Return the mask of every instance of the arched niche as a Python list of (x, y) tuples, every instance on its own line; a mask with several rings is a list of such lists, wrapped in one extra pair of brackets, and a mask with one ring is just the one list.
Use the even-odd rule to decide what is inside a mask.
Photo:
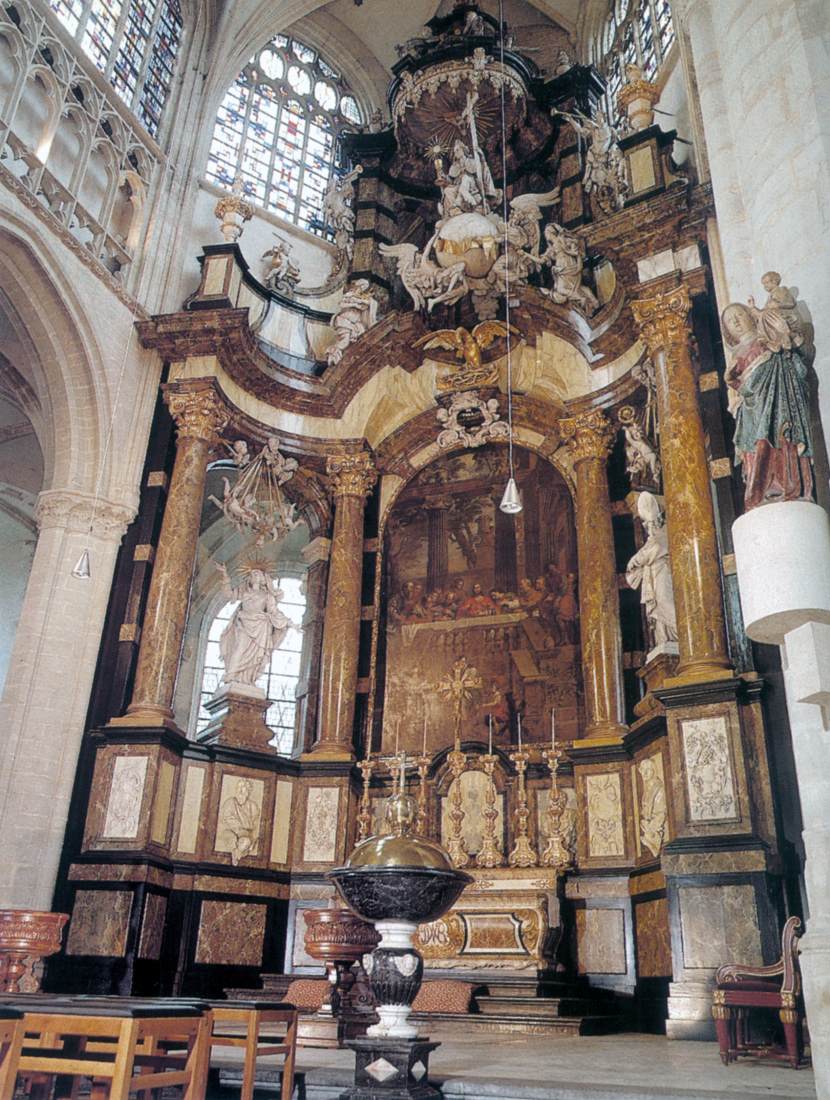
[(552, 707), (556, 710), (557, 733), (564, 738), (577, 737), (582, 723), (582, 692), (579, 641), (576, 538), (572, 497), (564, 477), (552, 464), (530, 449), (515, 447), (515, 473), (525, 507), (517, 517), (503, 514), (498, 507), (508, 475), (507, 448), (499, 445), (443, 455), (419, 471), (399, 492), (387, 515), (384, 528), (373, 748), (392, 753), (396, 741), (409, 752), (434, 754), (451, 745), (456, 728), (450, 682), (465, 661), (471, 684), (463, 699), (460, 738), (486, 744), (492, 715), (494, 746), (508, 750), (517, 741), (517, 716), (521, 714), (526, 738), (546, 738)]

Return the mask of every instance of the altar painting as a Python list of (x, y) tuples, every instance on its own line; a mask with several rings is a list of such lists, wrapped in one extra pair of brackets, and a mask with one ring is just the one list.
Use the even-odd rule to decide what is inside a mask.
[[(525, 509), (517, 516), (503, 515), (498, 506), (508, 474), (506, 448), (493, 446), (444, 458), (426, 468), (409, 483), (391, 512), (386, 531), (386, 665), (382, 751), (436, 752), (452, 743), (460, 706), (461, 739), (487, 742), (491, 716), (494, 744), (506, 749), (517, 740), (519, 715), (526, 739), (549, 738), (551, 709), (555, 709), (557, 737), (576, 737), (581, 715), (577, 570), (573, 508), (568, 486), (555, 468), (532, 452), (516, 449), (514, 466)], [(452, 685), (463, 674), (465, 684), (460, 697)]]

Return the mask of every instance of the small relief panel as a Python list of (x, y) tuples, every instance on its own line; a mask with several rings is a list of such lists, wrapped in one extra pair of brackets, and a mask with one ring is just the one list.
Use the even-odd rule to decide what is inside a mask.
[(250, 966), (261, 966), (266, 924), (267, 908), (265, 904), (235, 902), (215, 900), (203, 900), (195, 956), (196, 964)]
[(728, 723), (725, 716), (709, 717), (683, 720), (680, 724), (684, 756), (690, 821), (703, 822), (738, 819), (739, 815), (730, 755)]
[(145, 782), (149, 760), (148, 756), (122, 755), (115, 757), (102, 837), (109, 839), (133, 839), (137, 837)]
[(634, 771), (635, 789), (636, 835), (638, 854), (654, 857), (659, 855), (667, 836), (667, 804), (662, 753), (658, 752), (641, 759), (636, 765)]
[(75, 897), (67, 939), (66, 954), (114, 957), (121, 957), (125, 954), (133, 895), (131, 891), (91, 890), (77, 890)]
[(264, 781), (227, 773), (222, 778), (215, 845), (216, 852), (229, 854), (233, 865), (237, 865), (241, 859), (259, 854), (260, 840), (259, 836), (264, 792)]
[(340, 795), (340, 789), (336, 787), (312, 787), (308, 789), (303, 854), (303, 862), (333, 862), (336, 856), (337, 825)]
[(611, 857), (616, 858), (625, 856), (625, 844), (622, 813), (622, 796), (621, 775), (617, 772), (591, 774), (586, 776), (586, 794), (588, 825), (588, 855), (593, 858)]

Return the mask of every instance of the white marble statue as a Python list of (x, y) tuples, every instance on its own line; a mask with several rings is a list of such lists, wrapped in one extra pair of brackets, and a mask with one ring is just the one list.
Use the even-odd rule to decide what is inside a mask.
[(588, 194), (595, 194), (601, 210), (606, 213), (612, 213), (622, 207), (628, 186), (623, 155), (618, 145), (618, 133), (600, 113), (595, 120), (581, 114), (564, 112), (554, 108), (553, 113), (568, 119), (582, 141), (586, 143), (584, 155), (583, 187)]
[(504, 247), (488, 276), (488, 281), (496, 291), (502, 292), (505, 285), (525, 284), (530, 273), (537, 264), (541, 238), (540, 224), (543, 214), (543, 208), (560, 202), (560, 191), (558, 187), (546, 193), (531, 193), (518, 196), (510, 201), (510, 214), (506, 223), (500, 218), (498, 222), (498, 230), (504, 242)]
[(342, 176), (334, 176), (323, 199), (323, 217), (328, 225), (334, 232), (335, 245), (338, 251), (351, 259), (353, 252), (353, 237), (355, 225), (355, 213), (352, 206), (355, 194), (354, 181), (363, 171), (362, 166), (358, 165), (355, 169)]
[(465, 263), (460, 261), (445, 268), (440, 267), (429, 255), (435, 239), (434, 235), (423, 251), (419, 251), (416, 245), (410, 242), (393, 245), (379, 244), (379, 250), (382, 255), (396, 258), (397, 264), (397, 273), (411, 298), (415, 309), (431, 312), (435, 305), (442, 303), (453, 304), (461, 299), (470, 289), (465, 273)]
[(621, 412), (620, 419), (622, 423), (625, 441), (626, 471), (634, 483), (645, 479), (647, 483), (652, 483), (655, 487), (659, 486), (661, 467), (660, 458), (652, 446), (639, 422), (635, 419), (633, 409), (629, 406), (631, 410), (631, 419), (623, 421)]
[(377, 322), (378, 303), (370, 291), (370, 282), (366, 279), (358, 279), (347, 286), (331, 321), (331, 326), (336, 337), (328, 349), (326, 356), (329, 367), (340, 362), (346, 349)]
[(240, 602), (219, 639), (220, 655), (225, 669), (221, 684), (228, 688), (241, 688), (249, 694), (259, 694), (256, 682), (266, 669), (274, 650), (278, 648), (293, 623), (278, 607), (284, 593), (274, 587), (271, 577), (261, 568), (251, 568), (238, 587), (231, 584), (226, 565), (215, 562), (223, 581), (223, 591), (227, 599)]
[(475, 109), (478, 102), (478, 91), (468, 93), (465, 109), (458, 120), (458, 129), (469, 133), (469, 140), (456, 139), (453, 145), (451, 162), (446, 174), (440, 171), (436, 181), (442, 192), (442, 198), (437, 206), (442, 220), (465, 213), (476, 212), (486, 216), (501, 199), (503, 193), (495, 186), (491, 172), (479, 143), (475, 114)]
[(264, 276), (264, 285), (270, 289), (285, 293), (292, 293), (300, 279), (300, 270), (290, 259), (291, 245), (275, 233), (275, 243), (260, 258), (267, 263)]
[(570, 233), (559, 224), (553, 222), (545, 227), (544, 236), (547, 248), (541, 254), (530, 257), (537, 266), (550, 265), (553, 282), (553, 288), (541, 292), (558, 304), (573, 303), (588, 316), (599, 310), (599, 301), (589, 287), (583, 285), (583, 268), (582, 243), (579, 238)]
[(639, 773), (641, 782), (640, 823), (640, 842), (655, 857), (659, 855), (664, 843), (667, 820), (667, 805), (665, 789), (661, 773), (654, 757), (650, 756), (640, 762), (637, 769)]
[(678, 636), (665, 518), (657, 498), (651, 493), (641, 492), (637, 501), (637, 509), (648, 537), (646, 543), (628, 562), (626, 579), (631, 588), (640, 590), (640, 596), (652, 634), (655, 647), (678, 642)]

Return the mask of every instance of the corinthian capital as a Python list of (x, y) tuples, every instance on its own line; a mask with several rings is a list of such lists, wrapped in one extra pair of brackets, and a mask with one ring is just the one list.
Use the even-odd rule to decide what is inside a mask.
[(593, 410), (574, 417), (560, 420), (561, 440), (571, 454), (574, 464), (589, 459), (597, 459), (606, 460), (614, 444), (617, 431), (602, 410)]
[(184, 383), (179, 387), (171, 386), (165, 387), (164, 397), (176, 424), (178, 439), (189, 438), (203, 440), (214, 446), (229, 419), (229, 413), (216, 390), (211, 383), (194, 386)]
[(327, 470), (334, 497), (351, 496), (366, 496), (374, 486), (377, 476), (369, 454), (365, 451), (349, 455), (332, 455), (327, 458)]
[(688, 346), (691, 335), (691, 330), (687, 320), (691, 305), (689, 291), (684, 284), (669, 292), (647, 299), (640, 299), (632, 302), (631, 306), (635, 321), (639, 328), (641, 337), (652, 355), (671, 344), (681, 343)]

